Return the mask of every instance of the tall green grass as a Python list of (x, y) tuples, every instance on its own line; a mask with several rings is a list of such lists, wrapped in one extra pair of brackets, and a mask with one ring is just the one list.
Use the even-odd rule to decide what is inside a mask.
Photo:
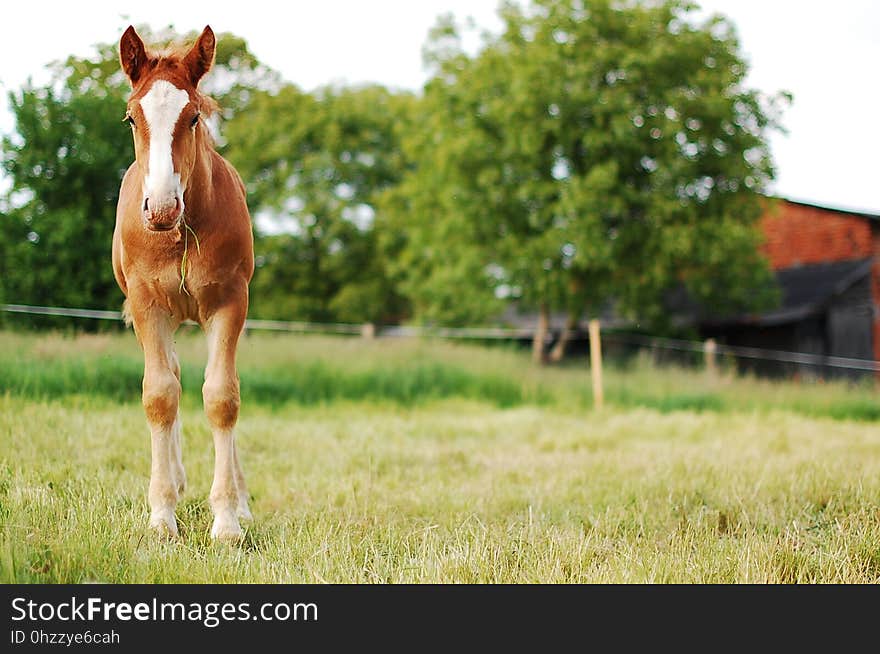
[[(406, 363), (399, 361), (352, 370), (320, 360), (310, 360), (299, 364), (256, 367), (242, 366), (240, 373), (243, 400), (274, 406), (289, 403), (311, 405), (343, 400), (351, 401), (389, 402), (407, 406), (426, 401), (457, 397), (484, 401), (502, 408), (529, 403), (546, 403), (550, 397), (538, 391), (531, 392), (522, 385), (496, 374), (475, 372), (462, 367), (429, 360)], [(119, 402), (130, 402), (139, 400), (143, 370), (143, 360), (127, 354), (88, 356), (72, 352), (50, 358), (0, 355), (0, 393), (37, 399), (48, 399), (84, 395)], [(202, 367), (185, 360), (181, 365), (181, 378), (184, 401), (197, 402), (201, 396)]]
[[(533, 366), (525, 352), (506, 346), (492, 348), (422, 339), (365, 341), (359, 338), (252, 334), (243, 339), (238, 360), (243, 402), (272, 407), (325, 404), (343, 400), (414, 406), (437, 400), (456, 398), (479, 401), (503, 408), (527, 405), (556, 407), (561, 410), (583, 410), (593, 406), (589, 372), (585, 361), (572, 361), (561, 367)], [(605, 374), (605, 395), (610, 405), (625, 408), (647, 407), (666, 413), (678, 411), (716, 412), (789, 410), (804, 415), (847, 420), (880, 421), (880, 404), (872, 384), (773, 381), (727, 375), (711, 378), (700, 371), (654, 365), (645, 357), (619, 367), (610, 363)], [(140, 397), (143, 357), (132, 334), (71, 335), (0, 332), (0, 393), (29, 398), (47, 399), (83, 396), (114, 402), (136, 402)], [(178, 336), (177, 349), (181, 357), (184, 404), (198, 405), (206, 353), (204, 338), (196, 330), (185, 330)]]

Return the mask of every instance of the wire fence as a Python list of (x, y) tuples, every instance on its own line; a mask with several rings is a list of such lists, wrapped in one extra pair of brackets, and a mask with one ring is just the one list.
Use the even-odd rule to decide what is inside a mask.
[[(880, 372), (880, 361), (873, 360), (722, 344), (713, 342), (656, 337), (614, 330), (603, 334), (602, 338), (607, 341), (652, 349), (696, 353), (705, 355), (729, 355), (733, 357), (786, 364), (796, 364), (863, 372)], [(532, 338), (534, 331), (528, 328), (480, 327), (446, 328), (415, 326), (386, 326), (378, 330), (372, 325), (345, 323), (325, 323), (248, 319), (245, 324), (245, 330), (264, 330), (297, 333), (340, 334), (397, 338), (428, 336), (451, 339), (496, 340), (519, 340)], [(38, 306), (14, 304), (2, 304), (0, 310), (11, 313), (122, 321), (122, 312), (75, 308)], [(188, 320), (185, 324), (195, 324)]]
[[(880, 372), (880, 362), (873, 360), (758, 348), (753, 347), (717, 344), (713, 346), (719, 355), (730, 355), (741, 358), (787, 363), (822, 366), (854, 370)], [(692, 341), (625, 333), (612, 333), (602, 338), (644, 346), (649, 348), (696, 352), (706, 354), (707, 343), (702, 341)]]

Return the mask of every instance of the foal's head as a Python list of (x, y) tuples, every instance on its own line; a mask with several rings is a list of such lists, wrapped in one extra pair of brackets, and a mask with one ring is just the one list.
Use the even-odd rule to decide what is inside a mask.
[(215, 37), (210, 27), (206, 27), (194, 45), (187, 51), (156, 54), (146, 50), (143, 42), (131, 25), (120, 40), (120, 62), (133, 88), (124, 119), (132, 126), (137, 164), (142, 172), (142, 209), (145, 228), (154, 231), (168, 231), (179, 225), (184, 209), (184, 196), (196, 161), (198, 140), (209, 137), (198, 122), (214, 108), (213, 102), (198, 91), (198, 82), (212, 67), (215, 51)]

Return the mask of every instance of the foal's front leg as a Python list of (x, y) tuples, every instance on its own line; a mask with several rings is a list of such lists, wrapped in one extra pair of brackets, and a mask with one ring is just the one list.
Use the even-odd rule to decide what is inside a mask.
[(235, 361), (237, 345), (243, 326), (246, 311), (235, 305), (214, 314), (206, 325), (209, 349), (209, 356), (203, 388), (204, 407), (213, 432), (215, 451), (214, 478), (209, 498), (215, 516), (211, 532), (213, 538), (228, 540), (240, 539), (243, 535), (238, 518), (250, 519), (250, 512), (247, 505), (247, 493), (236, 450), (234, 429), (238, 418), (240, 403), (239, 381)]
[(178, 414), (181, 386), (175, 371), (175, 360), (172, 349), (174, 328), (168, 315), (156, 310), (151, 310), (132, 317), (135, 330), (144, 352), (145, 359), (142, 400), (151, 434), (151, 476), (148, 495), (151, 509), (150, 527), (163, 535), (175, 537), (179, 534), (174, 514), (181, 484), (176, 468), (175, 429), (179, 429)]

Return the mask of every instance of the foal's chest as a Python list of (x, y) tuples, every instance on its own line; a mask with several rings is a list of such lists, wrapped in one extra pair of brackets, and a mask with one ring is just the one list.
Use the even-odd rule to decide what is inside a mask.
[(200, 320), (200, 304), (206, 288), (214, 285), (206, 268), (206, 259), (202, 243), (197, 243), (194, 237), (175, 239), (175, 235), (164, 236), (165, 243), (156, 243), (157, 247), (144, 250), (126, 248), (126, 274), (130, 286), (137, 286), (145, 290), (156, 304), (180, 320)]

